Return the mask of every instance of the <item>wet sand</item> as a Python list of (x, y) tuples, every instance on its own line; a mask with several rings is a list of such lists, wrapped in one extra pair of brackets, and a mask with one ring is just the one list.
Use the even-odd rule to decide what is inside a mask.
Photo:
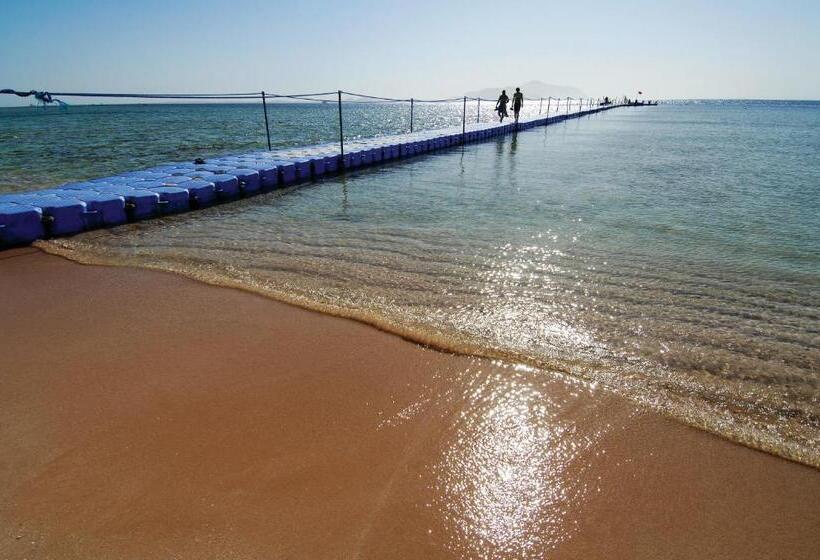
[(165, 273), (135, 269), (84, 266), (31, 249), (0, 252), (0, 558), (229, 558), (815, 558), (820, 546), (820, 472), (713, 436), (648, 412), (593, 387), (546, 372), (433, 351), (356, 322), (317, 314), (236, 290), (217, 288)]

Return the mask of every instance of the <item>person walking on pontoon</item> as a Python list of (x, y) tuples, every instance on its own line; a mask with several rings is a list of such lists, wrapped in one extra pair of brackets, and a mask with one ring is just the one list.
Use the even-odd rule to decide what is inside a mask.
[(523, 105), (523, 94), (520, 90), (520, 88), (516, 88), (516, 91), (512, 99), (515, 123), (517, 123), (519, 119), (519, 115), (521, 108)]
[(501, 123), (505, 117), (508, 117), (507, 108), (507, 103), (509, 102), (509, 98), (506, 94), (506, 90), (502, 90), (502, 92), (498, 99), (495, 110), (499, 115)]

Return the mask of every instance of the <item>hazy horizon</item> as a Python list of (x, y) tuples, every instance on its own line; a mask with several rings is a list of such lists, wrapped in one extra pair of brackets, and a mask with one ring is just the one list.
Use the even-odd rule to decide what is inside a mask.
[[(356, 0), (341, 6), (309, 1), (294, 4), (264, 3), (253, 0), (165, 3), (154, 0), (107, 5), (81, 0), (70, 6), (54, 0), (6, 5), (0, 27), (0, 87), (22, 90), (175, 93), (266, 91), (281, 93), (346, 90), (391, 97), (441, 98), (508, 84), (538, 81), (579, 89), (589, 97), (635, 95), (639, 89), (650, 99), (751, 99), (820, 100), (820, 64), (813, 53), (820, 52), (820, 6), (798, 0), (774, 5), (760, 1), (713, 4), (701, 1), (683, 4), (589, 2), (584, 7), (523, 1), (507, 7), (483, 0), (469, 3), (405, 3)], [(32, 99), (2, 95), (0, 105), (28, 105)], [(73, 104), (84, 104), (90, 100), (66, 99)]]
[[(173, 99), (165, 100), (136, 99), (131, 101), (124, 99), (112, 99), (102, 98), (97, 100), (85, 98), (84, 99), (68, 102), (68, 106), (133, 105), (190, 105), (235, 104), (256, 103), (261, 104), (261, 100), (232, 101), (228, 100), (216, 101), (177, 100)], [(820, 103), (820, 99), (755, 98), (675, 98), (665, 99), (661, 98), (656, 100), (663, 103), (704, 102), (717, 102), (724, 101), (741, 102), (745, 101), (754, 102), (776, 102), (780, 101), (797, 103), (801, 102), (812, 103)], [(0, 104), (0, 108), (9, 109), (43, 108), (41, 106), (31, 107), (28, 103), (34, 103), (30, 97), (25, 99), (23, 104)], [(279, 104), (286, 105), (320, 103), (318, 102), (304, 102), (281, 100), (275, 101), (267, 100), (269, 106)], [(52, 109), (59, 109), (58, 105), (48, 105)], [(482, 100), (489, 99), (482, 96)], [(657, 98), (651, 98), (652, 102)]]

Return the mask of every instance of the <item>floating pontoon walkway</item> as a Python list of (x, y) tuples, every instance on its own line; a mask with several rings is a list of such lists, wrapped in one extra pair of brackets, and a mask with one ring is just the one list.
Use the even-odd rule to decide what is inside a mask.
[(517, 124), (484, 123), (467, 125), (456, 129), (433, 130), (346, 143), (343, 149), (337, 144), (327, 144), (289, 150), (267, 151), (208, 159), (203, 163), (173, 163), (84, 182), (70, 183), (46, 190), (0, 195), (0, 248), (31, 243), (37, 239), (71, 235), (98, 228), (111, 227), (170, 214), (185, 212), (239, 199), (331, 175), (487, 139), (538, 126), (543, 126), (623, 106), (623, 104), (602, 106), (560, 115), (523, 119)]

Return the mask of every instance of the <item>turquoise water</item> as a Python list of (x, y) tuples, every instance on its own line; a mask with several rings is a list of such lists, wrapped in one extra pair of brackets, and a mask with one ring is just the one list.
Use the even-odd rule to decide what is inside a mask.
[[(818, 466), (820, 462), (820, 264), (820, 104), (805, 102), (701, 102), (621, 109), (347, 175), (205, 211), (48, 242), (46, 247), (86, 260), (172, 270), (218, 284), (238, 286), (309, 307), (360, 319), (440, 348), (494, 356), (576, 376), (682, 420), (736, 440)], [(205, 152), (239, 151), (260, 147), (259, 129), (249, 134), (237, 123), (254, 117), (249, 107), (209, 108), (163, 107), (176, 119), (212, 123), (180, 149), (173, 138), (136, 135), (133, 142), (105, 144), (113, 159), (93, 163), (97, 175), (152, 158), (151, 151), (162, 151), (160, 161)], [(275, 118), (305, 124), (275, 141), (296, 144), (333, 139), (332, 107), (285, 108)], [(403, 126), (397, 108), (361, 106), (374, 131), (387, 121), (398, 130)], [(38, 183), (65, 170), (31, 169), (4, 159), (4, 184), (10, 167), (36, 175)], [(64, 157), (75, 174), (84, 172), (88, 156), (65, 148)], [(95, 155), (108, 129), (99, 123), (87, 140)], [(458, 107), (448, 107), (428, 123), (458, 121)], [(153, 120), (161, 111), (138, 106), (133, 114), (150, 113)]]

